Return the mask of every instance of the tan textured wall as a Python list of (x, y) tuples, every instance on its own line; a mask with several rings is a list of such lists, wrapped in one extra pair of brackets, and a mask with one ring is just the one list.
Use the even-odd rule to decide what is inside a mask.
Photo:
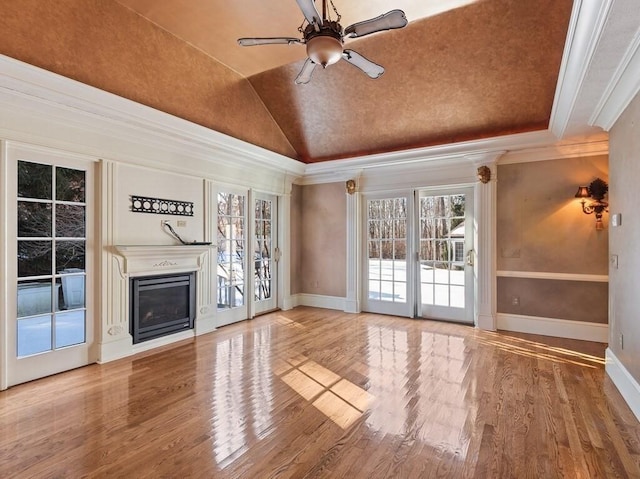
[[(502, 165), (498, 167), (497, 246), (497, 271), (564, 273), (606, 275), (608, 271), (608, 226), (602, 231), (595, 231), (595, 216), (582, 214), (580, 203), (574, 196), (578, 186), (588, 184), (598, 176), (608, 182), (608, 158), (604, 156)], [(536, 280), (501, 277), (497, 284), (498, 312), (543, 317), (602, 323), (607, 323), (607, 283)], [(520, 304), (513, 305), (515, 297)]]
[[(608, 316), (608, 283), (516, 278), (498, 278), (497, 285), (500, 292), (498, 296), (498, 311), (503, 313), (570, 320), (606, 324)], [(516, 297), (520, 300), (518, 306), (512, 303), (512, 297)]]
[[(638, 184), (640, 180), (640, 97), (638, 94), (610, 131), (610, 153), (611, 179), (610, 212), (622, 214), (622, 226), (611, 229), (610, 252), (619, 256), (619, 269), (610, 269), (610, 337), (609, 346), (634, 378), (640, 383), (640, 295), (640, 203), (638, 199)], [(620, 344), (620, 334), (624, 334), (624, 349)]]
[(310, 185), (301, 187), (301, 215), (300, 276), (293, 282), (297, 281), (299, 286), (299, 292), (303, 293), (342, 297), (346, 297), (346, 195), (343, 182), (330, 184)]
[(293, 158), (296, 153), (247, 80), (225, 66), (113, 0), (0, 0), (0, 53), (146, 105)]
[(290, 279), (290, 288), (291, 294), (297, 294), (302, 292), (301, 262), (302, 236), (302, 187), (298, 185), (293, 185), (291, 194), (290, 211), (290, 246), (291, 250)]

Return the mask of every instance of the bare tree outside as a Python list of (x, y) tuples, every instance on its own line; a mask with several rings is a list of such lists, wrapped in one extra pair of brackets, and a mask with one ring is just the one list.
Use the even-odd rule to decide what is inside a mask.
[(255, 271), (255, 301), (271, 298), (272, 274), (272, 201), (257, 199), (255, 202), (255, 230), (254, 249)]
[(18, 357), (79, 344), (85, 342), (85, 310), (86, 210), (85, 171), (25, 161), (17, 161), (17, 264), (18, 268), (17, 303), (17, 329)]
[(218, 260), (217, 275), (218, 279), (217, 292), (218, 309), (227, 309), (244, 305), (244, 283), (245, 273), (244, 269), (245, 241), (245, 196), (231, 193), (218, 193), (218, 219), (217, 224), (218, 238), (217, 242), (218, 250)]

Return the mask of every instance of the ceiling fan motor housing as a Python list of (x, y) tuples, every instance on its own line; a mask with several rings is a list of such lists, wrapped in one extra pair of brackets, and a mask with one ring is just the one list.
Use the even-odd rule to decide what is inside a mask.
[(314, 24), (308, 25), (305, 30), (304, 35), (308, 57), (315, 63), (325, 67), (335, 63), (342, 58), (343, 46), (342, 28), (340, 24), (334, 21), (326, 21), (319, 27), (319, 31), (315, 30), (318, 26)]

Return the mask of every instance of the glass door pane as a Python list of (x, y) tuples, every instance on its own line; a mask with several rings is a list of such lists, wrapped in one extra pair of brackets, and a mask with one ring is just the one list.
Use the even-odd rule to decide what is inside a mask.
[(422, 316), (437, 319), (444, 319), (468, 322), (473, 320), (473, 296), (472, 267), (466, 263), (466, 253), (472, 249), (472, 230), (471, 225), (472, 191), (432, 194), (422, 192), (419, 196), (418, 212), (419, 230), (419, 276), (420, 286), (419, 291), (422, 307)]
[(248, 276), (246, 273), (247, 269), (246, 244), (247, 239), (246, 224), (246, 195), (234, 193), (219, 192), (217, 198), (217, 282), (216, 291), (219, 326), (246, 319), (247, 315), (247, 302), (245, 294)]
[(85, 171), (23, 161), (18, 161), (17, 170), (18, 187), (17, 194), (17, 328), (17, 357), (24, 357), (84, 343), (86, 339), (85, 269), (86, 213), (85, 191), (86, 187)]
[(276, 296), (275, 291), (276, 281), (275, 237), (275, 211), (276, 201), (275, 197), (255, 197), (254, 204), (254, 236), (253, 240), (254, 252), (254, 311), (256, 315), (276, 308)]
[(367, 311), (410, 316), (413, 306), (409, 297), (408, 252), (409, 252), (409, 220), (411, 216), (412, 207), (409, 196), (400, 196), (393, 197), (368, 199), (365, 203), (366, 213), (366, 246), (367, 256), (364, 268), (364, 306)]
[(240, 307), (245, 304), (244, 290), (245, 270), (245, 196), (236, 194), (218, 193), (218, 237), (217, 298), (218, 310)]

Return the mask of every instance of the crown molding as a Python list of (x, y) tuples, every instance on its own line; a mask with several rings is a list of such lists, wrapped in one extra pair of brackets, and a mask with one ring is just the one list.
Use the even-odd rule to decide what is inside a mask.
[(640, 90), (640, 28), (636, 33), (623, 58), (611, 79), (589, 121), (589, 125), (599, 126), (605, 130), (609, 131)]
[(550, 131), (539, 131), (480, 140), (393, 153), (359, 157), (355, 159), (345, 159), (307, 165), (304, 176), (297, 180), (296, 184), (307, 185), (344, 181), (350, 178), (363, 175), (369, 177), (384, 176), (388, 178), (400, 175), (406, 176), (426, 171), (430, 174), (437, 171), (471, 165), (496, 164), (500, 165), (529, 162), (607, 155), (609, 151), (608, 137), (606, 133), (571, 139), (559, 142)]
[(614, 0), (593, 1), (575, 0), (573, 7), (557, 84), (555, 96), (550, 119), (549, 129), (558, 139), (564, 136), (586, 78), (593, 57), (603, 32)]
[(387, 166), (396, 169), (403, 166), (406, 171), (413, 171), (420, 169), (448, 168), (455, 164), (471, 164), (480, 162), (492, 162), (508, 151), (539, 147), (555, 144), (558, 140), (547, 130), (516, 134), (416, 149), (337, 160), (311, 164), (306, 165), (303, 183), (308, 184), (326, 182), (325, 178), (337, 178), (347, 177), (355, 171), (368, 171), (374, 169), (384, 170)]
[[(343, 181), (376, 169), (380, 175), (392, 167), (403, 175), (419, 170), (449, 168), (470, 162), (476, 163), (498, 158), (498, 164), (600, 154), (607, 154), (606, 139), (593, 144), (588, 142), (559, 145), (553, 131), (545, 130), (338, 160), (305, 165), (298, 161), (98, 89), (5, 56), (0, 56), (0, 136), (7, 139), (74, 152), (92, 157), (125, 161), (144, 166), (164, 168), (177, 173), (203, 175), (232, 185), (246, 180), (247, 169), (271, 172), (257, 187), (279, 189), (277, 176), (284, 173), (289, 180), (299, 184), (313, 184)], [(575, 57), (576, 49), (583, 53), (582, 60), (588, 65), (587, 52), (592, 53), (598, 35), (578, 42), (585, 35), (586, 25), (601, 24), (612, 0), (595, 9), (592, 2), (575, 2), (570, 31), (572, 42), (566, 48), (562, 74), (562, 86), (558, 89), (551, 123), (557, 122), (559, 100), (568, 90), (568, 66), (574, 64), (565, 57)], [(640, 59), (636, 48), (628, 55), (627, 68), (621, 68), (616, 84), (624, 83), (634, 76), (632, 68)], [(581, 82), (587, 66), (582, 64)]]
[[(188, 160), (211, 163), (238, 171), (246, 177), (246, 168), (253, 168), (300, 177), (304, 172), (304, 164), (300, 162), (257, 146), (135, 102), (5, 56), (0, 54), (0, 135), (6, 139), (38, 144), (102, 158), (127, 161), (151, 166), (165, 163), (168, 168), (195, 172), (203, 168), (192, 168)], [(46, 128), (37, 128), (33, 125), (46, 125)]]
[(609, 149), (609, 143), (606, 135), (599, 135), (597, 140), (572, 143), (560, 143), (545, 147), (525, 149), (517, 151), (511, 151), (507, 153), (498, 160), (499, 165), (533, 162), (574, 158), (581, 158), (595, 156), (608, 155)]

